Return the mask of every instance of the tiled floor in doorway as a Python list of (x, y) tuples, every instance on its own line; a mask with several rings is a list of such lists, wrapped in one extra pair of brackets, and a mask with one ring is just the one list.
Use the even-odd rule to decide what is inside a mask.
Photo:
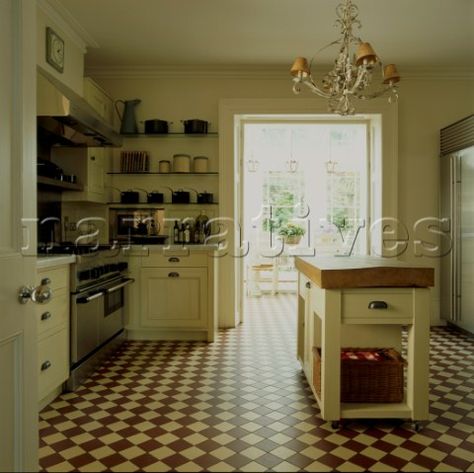
[(431, 338), (431, 420), (419, 434), (412, 431), (408, 423), (379, 421), (350, 423), (336, 433), (321, 419), (316, 405), (295, 358), (296, 333), (295, 316), (296, 295), (279, 295), (249, 299), (247, 322), (237, 329), (221, 331), (215, 344), (188, 342), (127, 342), (112, 360), (95, 373), (78, 392), (65, 394), (42, 411), (40, 425), (40, 467), (46, 471), (322, 471), (474, 471), (474, 342), (448, 329), (434, 329)]

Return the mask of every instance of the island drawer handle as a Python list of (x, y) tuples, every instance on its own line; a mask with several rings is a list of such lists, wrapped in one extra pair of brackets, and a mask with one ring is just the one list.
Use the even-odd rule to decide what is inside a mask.
[(41, 371), (44, 371), (50, 368), (51, 367), (51, 363), (48, 359), (48, 361), (45, 361), (41, 366)]
[(175, 272), (170, 272), (168, 275), (168, 277), (173, 278), (177, 278), (179, 277), (179, 273)]
[(388, 309), (388, 304), (384, 301), (371, 301), (368, 306), (369, 309)]
[(50, 319), (52, 315), (51, 312), (46, 312), (41, 315), (41, 320), (44, 321)]
[(176, 257), (171, 257), (167, 260), (170, 262), (175, 263), (180, 262), (180, 259)]

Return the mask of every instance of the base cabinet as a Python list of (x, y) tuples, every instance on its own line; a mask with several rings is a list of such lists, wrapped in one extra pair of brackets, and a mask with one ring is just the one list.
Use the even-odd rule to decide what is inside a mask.
[(136, 283), (131, 286), (126, 307), (126, 327), (129, 339), (166, 340), (204, 340), (210, 342), (214, 341), (217, 328), (217, 321), (214, 285), (216, 274), (216, 261), (207, 251), (200, 251), (183, 254), (179, 250), (168, 252), (159, 248), (148, 251), (131, 250), (129, 261), (129, 273)]
[(70, 305), (69, 296), (69, 265), (58, 267), (40, 269), (37, 274), (37, 286), (47, 278), (53, 294), (52, 298), (47, 304), (35, 305), (38, 333), (38, 361), (39, 383), (39, 397), (40, 409), (44, 404), (43, 400), (53, 394), (68, 379), (70, 362), (69, 351), (69, 309)]

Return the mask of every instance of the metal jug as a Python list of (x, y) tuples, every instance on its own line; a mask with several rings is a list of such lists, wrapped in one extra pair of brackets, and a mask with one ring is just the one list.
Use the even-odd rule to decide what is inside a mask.
[[(136, 118), (135, 113), (135, 107), (142, 101), (139, 99), (135, 99), (131, 100), (115, 100), (115, 108), (118, 115), (121, 121), (120, 134), (137, 134), (138, 130)], [(123, 114), (120, 113), (118, 106), (119, 102), (124, 105)]]

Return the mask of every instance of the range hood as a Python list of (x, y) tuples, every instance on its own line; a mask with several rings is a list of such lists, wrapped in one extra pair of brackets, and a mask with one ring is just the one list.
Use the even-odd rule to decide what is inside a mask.
[(118, 147), (122, 146), (122, 137), (109, 126), (84, 99), (45, 71), (38, 69), (37, 80), (37, 115), (38, 135), (46, 138), (50, 143), (69, 146), (96, 147), (103, 147), (107, 146)]

